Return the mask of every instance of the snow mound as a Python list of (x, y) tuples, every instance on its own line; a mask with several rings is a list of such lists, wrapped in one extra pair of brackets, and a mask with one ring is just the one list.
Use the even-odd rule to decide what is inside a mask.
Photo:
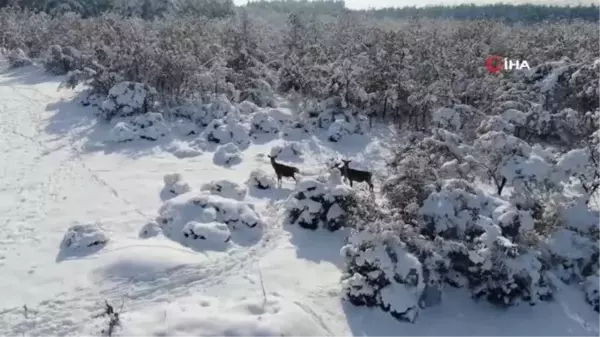
[(19, 48), (13, 50), (8, 54), (7, 58), (9, 62), (11, 68), (16, 68), (25, 67), (33, 64), (33, 61), (28, 57), (27, 56), (23, 50)]
[(166, 123), (162, 114), (154, 112), (149, 112), (149, 113), (142, 115), (136, 117), (133, 121), (133, 125), (137, 127), (137, 131), (140, 138), (143, 139), (154, 141), (166, 135), (170, 131)]
[(116, 116), (122, 117), (131, 116), (138, 114), (146, 113), (153, 103), (153, 96), (156, 92), (153, 88), (145, 84), (134, 82), (124, 81), (115, 85), (110, 89), (107, 97), (102, 103), (100, 107), (104, 117), (109, 120)]
[(198, 127), (196, 124), (192, 123), (191, 122), (184, 119), (177, 119), (173, 124), (173, 130), (177, 132), (179, 134), (183, 136), (197, 135), (199, 132)]
[(170, 174), (166, 174), (163, 178), (165, 186), (161, 192), (161, 199), (166, 200), (172, 198), (185, 193), (189, 192), (191, 189), (188, 183), (183, 180), (181, 174), (177, 173), (172, 173)]
[(151, 221), (149, 222), (143, 226), (139, 233), (139, 237), (143, 239), (145, 239), (158, 236), (161, 232), (161, 229), (159, 225), (156, 221)]
[(227, 249), (232, 234), (226, 224), (216, 222), (202, 223), (194, 221), (190, 221), (184, 226), (183, 235), (186, 239), (186, 246), (190, 246), (192, 245), (197, 249), (207, 249), (219, 251), (223, 251)]
[(267, 114), (272, 118), (280, 123), (280, 125), (283, 125), (291, 122), (294, 118), (292, 114), (289, 110), (284, 111), (284, 110), (272, 108), (267, 111)]
[(298, 139), (303, 137), (310, 133), (311, 129), (310, 124), (306, 124), (304, 121), (297, 119), (285, 124), (282, 129), (282, 133), (284, 138), (289, 139)]
[[(233, 298), (226, 302), (221, 299), (196, 296), (169, 303), (167, 302), (144, 308), (139, 312), (128, 313), (127, 320), (123, 325), (122, 335), (133, 336), (224, 336), (322, 336), (329, 335), (320, 320), (296, 301), (273, 295), (268, 294), (266, 303), (262, 298)], [(168, 325), (162, 324), (164, 317), (168, 317)]]
[(302, 156), (303, 152), (300, 143), (296, 142), (286, 142), (281, 145), (276, 145), (271, 148), (270, 155), (277, 158), (285, 161), (298, 160), (300, 156)]
[(201, 188), (202, 191), (208, 191), (212, 194), (221, 196), (225, 198), (235, 199), (240, 201), (244, 199), (247, 193), (247, 189), (234, 182), (227, 180), (223, 179), (221, 180), (214, 181), (204, 184)]
[(236, 165), (242, 162), (242, 158), (241, 153), (238, 147), (232, 143), (227, 143), (227, 144), (219, 146), (215, 152), (213, 157), (213, 161), (216, 165), (227, 166), (225, 167)]
[(297, 224), (304, 228), (314, 230), (321, 227), (333, 231), (340, 229), (345, 223), (348, 208), (352, 206), (356, 201), (352, 189), (348, 186), (341, 184), (339, 169), (332, 170), (338, 174), (332, 173), (326, 178), (320, 180), (326, 180), (326, 183), (310, 177), (302, 178), (297, 184), (286, 205), (286, 209), (288, 213), (288, 222), (291, 224)]
[(205, 133), (207, 141), (218, 144), (225, 144), (233, 141), (238, 147), (247, 147), (250, 143), (249, 130), (242, 124), (232, 121), (226, 122), (221, 119), (214, 119), (207, 127)]
[(145, 114), (137, 116), (131, 120), (127, 121), (119, 121), (113, 126), (109, 134), (109, 140), (113, 142), (126, 142), (141, 139), (155, 141), (169, 133), (169, 129), (162, 114), (154, 112), (150, 112)]
[(239, 112), (243, 115), (250, 115), (256, 112), (260, 109), (255, 103), (245, 100), (237, 105), (237, 108)]
[(179, 116), (185, 117), (190, 119), (198, 125), (205, 127), (207, 126), (215, 120), (222, 120), (230, 114), (235, 114), (237, 110), (226, 97), (221, 96), (204, 105), (190, 104), (179, 108), (177, 112)]
[[(192, 222), (203, 223), (221, 223), (226, 225), (231, 232), (232, 240), (237, 243), (253, 242), (258, 239), (257, 235), (263, 226), (263, 221), (251, 204), (236, 200), (226, 198), (203, 191), (199, 193), (187, 193), (166, 201), (160, 209), (157, 221), (160, 225), (165, 236), (188, 247), (190, 234), (188, 224)], [(196, 244), (191, 248), (197, 248)], [(213, 228), (216, 232), (218, 227)]]
[(60, 246), (60, 254), (62, 257), (73, 256), (81, 256), (90, 254), (104, 247), (109, 240), (109, 239), (105, 232), (100, 228), (98, 224), (77, 224), (70, 227), (64, 236)]
[(179, 141), (175, 141), (167, 147), (166, 150), (172, 153), (176, 157), (181, 159), (186, 158), (196, 157), (202, 155), (203, 151), (199, 149), (191, 147), (189, 143)]
[(263, 190), (274, 188), (276, 185), (276, 181), (273, 177), (273, 175), (270, 175), (263, 171), (258, 169), (251, 172), (249, 177), (246, 183), (249, 187), (254, 187), (258, 189)]
[(133, 126), (125, 122), (121, 122), (116, 123), (112, 128), (109, 133), (109, 139), (113, 142), (127, 142), (132, 141), (138, 138), (137, 132)]
[(342, 138), (347, 135), (354, 133), (354, 126), (347, 122), (343, 120), (338, 119), (329, 126), (327, 135), (330, 142), (338, 142)]

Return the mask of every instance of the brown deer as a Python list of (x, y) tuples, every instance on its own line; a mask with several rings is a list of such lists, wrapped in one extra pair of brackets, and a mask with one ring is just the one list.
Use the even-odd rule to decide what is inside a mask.
[(275, 162), (276, 157), (278, 156), (272, 156), (268, 155), (269, 158), (277, 176), (278, 184), (281, 187), (282, 177), (290, 177), (296, 181), (298, 181), (297, 180), (294, 174), (299, 173), (299, 169), (295, 167), (282, 164)]
[(349, 164), (352, 160), (343, 160), (342, 158), (343, 166), (336, 165), (340, 169), (342, 176), (346, 178), (350, 183), (351, 188), (354, 181), (359, 182), (366, 182), (369, 186), (370, 191), (372, 192), (374, 187), (372, 181), (372, 172), (357, 170), (349, 168)]

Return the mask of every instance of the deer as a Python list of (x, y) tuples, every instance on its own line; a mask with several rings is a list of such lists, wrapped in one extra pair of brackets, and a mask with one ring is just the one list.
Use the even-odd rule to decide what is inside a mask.
[(369, 186), (370, 191), (372, 192), (374, 187), (372, 181), (372, 173), (367, 171), (363, 171), (349, 168), (349, 164), (352, 160), (346, 160), (342, 159), (343, 165), (338, 164), (336, 167), (341, 171), (342, 176), (346, 178), (350, 183), (351, 188), (354, 181), (359, 182), (366, 182)]
[(269, 159), (270, 157), (271, 164), (274, 169), (277, 176), (277, 180), (280, 187), (281, 186), (282, 178), (283, 177), (290, 177), (296, 181), (297, 183), (297, 180), (295, 176), (296, 173), (299, 173), (299, 169), (295, 167), (282, 164), (276, 162), (275, 160), (278, 156), (274, 156), (268, 155)]

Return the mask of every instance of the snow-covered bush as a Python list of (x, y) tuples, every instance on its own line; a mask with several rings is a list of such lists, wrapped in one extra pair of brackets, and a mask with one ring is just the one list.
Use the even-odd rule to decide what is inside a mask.
[(28, 66), (33, 64), (33, 62), (25, 53), (22, 49), (16, 48), (18, 49), (13, 50), (8, 54), (7, 58), (9, 62), (10, 67), (14, 68), (18, 68)]
[(214, 119), (207, 127), (205, 133), (207, 141), (219, 144), (225, 144), (233, 141), (238, 147), (247, 147), (250, 143), (249, 131), (245, 125), (232, 121), (226, 122), (221, 119)]
[(250, 174), (246, 184), (251, 187), (254, 187), (261, 190), (271, 189), (276, 186), (276, 181), (272, 174), (268, 174), (262, 170), (256, 169), (258, 170), (253, 170)]
[(456, 110), (449, 108), (441, 108), (433, 111), (433, 120), (435, 124), (439, 127), (453, 131), (458, 131), (462, 126), (460, 114)]
[(509, 134), (514, 134), (515, 126), (502, 117), (497, 115), (483, 120), (477, 130), (476, 130), (478, 134), (485, 134), (493, 131), (497, 132), (501, 132)]
[(286, 139), (303, 137), (304, 136), (311, 132), (312, 128), (307, 122), (302, 120), (297, 119), (285, 124), (282, 129), (282, 134)]
[(109, 240), (107, 234), (102, 230), (98, 224), (77, 224), (70, 227), (69, 228), (63, 238), (60, 245), (60, 254), (64, 257), (75, 255), (85, 255), (90, 253), (91, 251), (96, 250), (105, 246)]
[(253, 114), (251, 120), (251, 135), (256, 136), (256, 135), (265, 134), (275, 135), (280, 132), (281, 126), (274, 118), (270, 116), (264, 111), (260, 111)]
[(156, 221), (150, 221), (144, 225), (141, 229), (139, 233), (139, 237), (143, 239), (145, 239), (158, 236), (161, 232), (161, 229), (159, 225)]
[(482, 175), (488, 177), (495, 185), (497, 194), (501, 195), (507, 182), (512, 177), (507, 177), (507, 172), (512, 175), (518, 169), (515, 164), (527, 159), (531, 153), (531, 148), (524, 140), (507, 134), (503, 132), (491, 131), (480, 136), (473, 144), (473, 148), (479, 159), (478, 162)]
[(404, 243), (386, 244), (368, 231), (361, 231), (349, 238), (347, 244), (342, 248), (341, 253), (346, 259), (346, 268), (341, 280), (345, 298), (355, 305), (372, 307), (377, 306), (399, 320), (414, 322), (420, 310), (420, 304), (425, 288), (425, 283), (423, 273), (423, 266), (417, 257), (409, 252)]
[(195, 124), (190, 122), (183, 119), (178, 119), (174, 122), (173, 126), (173, 130), (174, 130), (179, 134), (183, 136), (197, 135), (199, 132), (198, 126)]
[[(400, 154), (395, 156), (390, 162), (393, 172), (382, 185), (382, 191), (387, 197), (391, 206), (395, 209), (409, 217), (416, 219), (417, 211), (424, 201), (435, 187), (434, 184), (438, 179), (438, 175), (434, 168), (436, 167), (427, 153), (418, 148), (414, 148), (405, 155)], [(411, 222), (413, 221), (404, 217), (405, 222)]]
[(593, 307), (596, 312), (600, 312), (599, 305), (600, 299), (599, 295), (600, 279), (597, 273), (596, 275), (592, 275), (588, 277), (585, 281), (584, 288), (586, 299), (589, 304), (593, 306)]
[(71, 71), (79, 69), (83, 67), (83, 56), (81, 52), (75, 48), (70, 46), (64, 48), (59, 45), (52, 45), (48, 51), (44, 63), (46, 70), (51, 73), (57, 75), (64, 75)]
[(169, 199), (182, 194), (189, 192), (191, 189), (188, 183), (183, 180), (181, 174), (177, 173), (172, 173), (164, 175), (163, 180), (165, 185), (161, 194), (163, 197), (163, 199)]
[(443, 246), (443, 256), (448, 256), (451, 268), (458, 272), (467, 279), (474, 296), (478, 298), (484, 296), (491, 302), (506, 306), (515, 304), (522, 300), (534, 303), (539, 300), (549, 299), (551, 292), (544, 267), (537, 253), (520, 243), (527, 232), (533, 230), (533, 220), (529, 212), (516, 209), (505, 201), (488, 195), (484, 191), (473, 188), (468, 182), (457, 180), (449, 180), (442, 185), (440, 191), (431, 193), (419, 211), (422, 217), (425, 232), (441, 241), (448, 240)]
[[(214, 248), (214, 242), (207, 243), (206, 239), (222, 243), (229, 241), (226, 237), (231, 236), (232, 241), (236, 242), (256, 239), (252, 232), (260, 231), (264, 224), (260, 216), (249, 203), (214, 195), (205, 191), (198, 193), (187, 193), (167, 201), (159, 210), (159, 215), (156, 220), (166, 237), (186, 245), (191, 245), (193, 239), (193, 248)], [(226, 224), (226, 228), (217, 224)]]
[(309, 178), (303, 178), (298, 182), (294, 191), (291, 195), (286, 206), (288, 214), (288, 220), (290, 224), (297, 224), (304, 228), (308, 229), (315, 230), (321, 227), (333, 231), (337, 230), (346, 224), (347, 217), (349, 208), (353, 206), (356, 201), (356, 198), (350, 187), (341, 183), (341, 172), (337, 169), (333, 169), (326, 181), (322, 182), (317, 179)]
[(249, 82), (249, 87), (240, 93), (240, 99), (244, 100), (248, 100), (252, 102), (261, 107), (272, 106), (275, 104), (274, 97), (274, 92), (271, 86), (267, 81), (260, 79), (254, 79)]
[(227, 143), (227, 144), (219, 146), (215, 152), (213, 157), (213, 161), (216, 165), (227, 166), (231, 166), (236, 165), (242, 162), (242, 158), (241, 153), (238, 147), (232, 143)]
[(130, 122), (137, 130), (138, 136), (142, 139), (153, 141), (157, 140), (162, 137), (168, 134), (169, 129), (164, 118), (162, 114), (155, 112), (150, 112), (145, 114), (137, 116)]
[(205, 127), (215, 120), (220, 120), (224, 121), (225, 117), (236, 113), (236, 109), (227, 98), (222, 95), (213, 99), (207, 104), (200, 106), (197, 104), (191, 104), (179, 108), (177, 114), (191, 119), (197, 124)]
[(255, 104), (252, 102), (245, 100), (238, 104), (237, 107), (238, 111), (243, 115), (247, 116), (259, 111), (260, 108)]
[(223, 250), (228, 247), (231, 237), (231, 233), (227, 225), (219, 222), (202, 223), (194, 221), (189, 221), (184, 227), (182, 232), (184, 237), (186, 238), (186, 245), (189, 245), (193, 242), (199, 247), (206, 249), (219, 250)]
[[(483, 297), (496, 304), (508, 306), (524, 301), (532, 303), (550, 298), (552, 293), (546, 272), (547, 268), (539, 252), (525, 244), (527, 235), (534, 230), (534, 220), (529, 211), (514, 207), (508, 201), (492, 196), (468, 181), (459, 179), (451, 179), (439, 181), (430, 180), (426, 186), (409, 193), (404, 184), (391, 186), (401, 181), (408, 183), (412, 180), (418, 181), (428, 174), (418, 157), (409, 154), (401, 162), (397, 170), (403, 174), (391, 179), (384, 190), (392, 196), (405, 190), (409, 194), (392, 198), (394, 207), (402, 207), (399, 214), (418, 234), (407, 237), (404, 233), (397, 236), (409, 246), (411, 252), (417, 255), (423, 264), (429, 266), (439, 265), (435, 268), (428, 267), (425, 275), (437, 275), (436, 280), (441, 280), (454, 286), (468, 286), (475, 298)], [(424, 247), (437, 258), (426, 264), (422, 253)], [(402, 180), (401, 176), (411, 176), (411, 171), (414, 178)], [(424, 236), (423, 239), (415, 239), (419, 234)]]
[(328, 129), (328, 139), (333, 142), (338, 142), (343, 136), (348, 135), (352, 133), (351, 128), (352, 130), (352, 126), (348, 123), (342, 120), (336, 120), (336, 121), (332, 123)]
[(115, 85), (109, 90), (108, 95), (101, 105), (101, 111), (102, 115), (106, 120), (110, 120), (116, 116), (123, 117), (131, 116), (146, 113), (153, 107), (154, 101), (154, 97), (156, 93), (155, 89), (146, 84), (124, 81)]
[(322, 113), (319, 119), (319, 125), (327, 125), (328, 133), (328, 139), (333, 142), (337, 142), (341, 140), (345, 135), (356, 134), (363, 134), (365, 129), (365, 122), (364, 120), (348, 114), (346, 113), (341, 116), (336, 115), (332, 114), (331, 115)]
[(529, 251), (505, 238), (498, 236), (490, 246), (489, 242), (477, 251), (469, 250), (469, 258), (474, 265), (470, 267), (467, 276), (472, 293), (475, 298), (485, 297), (489, 301), (494, 304), (505, 307), (517, 304), (522, 300), (534, 304), (541, 300), (549, 300), (552, 296), (552, 289), (542, 263), (534, 251)]
[(565, 228), (560, 228), (549, 235), (545, 242), (544, 251), (547, 255), (546, 259), (551, 262), (554, 269), (555, 274), (565, 282), (581, 282), (588, 276), (597, 271), (598, 258), (599, 250), (598, 243), (583, 235), (573, 230)]
[(227, 198), (243, 201), (247, 193), (247, 189), (234, 182), (227, 180), (223, 179), (210, 182), (202, 185), (201, 190), (204, 191), (208, 191), (212, 194), (218, 195)]
[[(78, 69), (72, 70), (67, 73), (63, 82), (59, 85), (59, 89), (64, 88), (74, 89), (81, 84), (90, 84), (98, 73), (97, 71), (89, 67), (82, 67), (82, 69)], [(104, 95), (100, 92), (96, 92), (93, 90), (87, 90), (84, 94), (80, 102), (83, 106), (87, 106), (91, 105), (95, 107), (100, 107), (104, 99)]]
[(121, 121), (114, 125), (111, 129), (109, 133), (109, 139), (113, 142), (128, 142), (133, 140), (138, 139), (138, 135), (136, 131), (137, 131), (135, 127), (129, 123)]
[(142, 139), (151, 141), (155, 141), (169, 133), (169, 128), (166, 123), (162, 114), (154, 112), (150, 112), (145, 114), (133, 117), (133, 118), (126, 121), (118, 121), (111, 129), (109, 135), (109, 140), (113, 142), (127, 142), (138, 139)]

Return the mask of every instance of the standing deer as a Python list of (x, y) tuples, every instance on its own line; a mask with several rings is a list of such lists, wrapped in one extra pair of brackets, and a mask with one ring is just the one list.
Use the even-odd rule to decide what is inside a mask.
[(297, 180), (294, 174), (299, 173), (299, 169), (295, 167), (282, 164), (275, 162), (276, 157), (278, 156), (272, 156), (268, 155), (269, 158), (277, 176), (277, 178), (279, 186), (281, 186), (282, 177), (290, 177), (296, 181), (298, 181)]
[(337, 166), (341, 171), (342, 175), (350, 182), (350, 186), (352, 187), (353, 181), (360, 182), (366, 182), (369, 186), (370, 191), (372, 192), (374, 187), (372, 181), (372, 172), (357, 170), (349, 168), (349, 164), (352, 160), (343, 160), (342, 158), (343, 166)]

